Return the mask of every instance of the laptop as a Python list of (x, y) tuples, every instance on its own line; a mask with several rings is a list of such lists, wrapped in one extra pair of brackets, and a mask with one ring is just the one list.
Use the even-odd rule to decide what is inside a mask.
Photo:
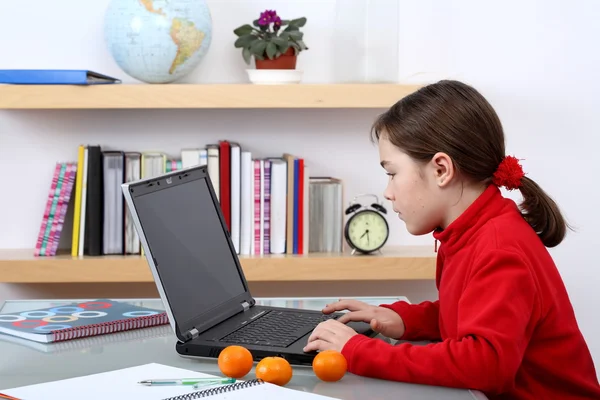
[[(325, 315), (321, 311), (258, 305), (250, 291), (206, 167), (198, 165), (155, 177), (122, 184), (122, 192), (172, 328), (178, 339), (174, 348), (180, 356), (217, 358), (221, 350), (230, 345), (240, 345), (249, 349), (256, 361), (268, 356), (281, 356), (296, 365), (310, 365), (317, 352), (303, 352), (310, 334), (317, 324), (329, 318), (338, 318), (342, 313)], [(348, 325), (360, 333), (372, 337), (376, 335), (367, 323), (349, 321)]]

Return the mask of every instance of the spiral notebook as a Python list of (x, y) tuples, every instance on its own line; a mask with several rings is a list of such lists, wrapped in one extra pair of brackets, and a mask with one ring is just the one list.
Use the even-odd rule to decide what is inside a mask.
[(107, 299), (94, 300), (52, 307), (35, 309), (5, 314), (0, 314), (0, 332), (25, 339), (43, 343), (49, 343), (130, 330), (166, 324), (168, 320), (166, 313), (162, 310), (153, 309)]
[(44, 353), (50, 353), (55, 354), (62, 353), (88, 351), (93, 349), (100, 351), (107, 346), (118, 345), (129, 342), (142, 342), (150, 339), (161, 338), (170, 338), (173, 332), (170, 326), (164, 325), (147, 327), (147, 328), (115, 332), (109, 335), (98, 335), (89, 337), (85, 337), (74, 340), (63, 341), (52, 343), (42, 343), (35, 341), (25, 339), (12, 335), (0, 334), (0, 342), (6, 342)]
[(11, 396), (18, 400), (130, 400), (134, 399), (155, 400), (192, 400), (202, 398), (236, 400), (333, 400), (333, 398), (266, 383), (255, 379), (249, 374), (248, 379), (238, 381), (232, 384), (220, 385), (198, 389), (180, 386), (144, 386), (137, 383), (142, 380), (151, 379), (215, 377), (211, 375), (156, 363), (151, 363), (138, 366), (85, 376), (3, 390), (0, 396)]

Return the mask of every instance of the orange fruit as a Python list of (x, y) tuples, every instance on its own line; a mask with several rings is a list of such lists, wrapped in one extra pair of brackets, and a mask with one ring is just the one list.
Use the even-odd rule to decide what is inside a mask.
[(218, 357), (218, 366), (220, 370), (225, 376), (233, 378), (241, 378), (247, 374), (252, 369), (253, 363), (253, 358), (251, 352), (243, 346), (233, 345), (225, 348), (221, 351)]
[(326, 350), (318, 353), (313, 360), (312, 367), (313, 371), (317, 377), (323, 381), (330, 382), (338, 381), (344, 376), (347, 371), (347, 361), (343, 355), (340, 352), (332, 350)]
[(290, 363), (285, 358), (273, 356), (274, 357), (266, 357), (259, 361), (256, 367), (255, 373), (257, 378), (267, 382), (281, 386), (286, 385), (291, 380), (293, 373)]

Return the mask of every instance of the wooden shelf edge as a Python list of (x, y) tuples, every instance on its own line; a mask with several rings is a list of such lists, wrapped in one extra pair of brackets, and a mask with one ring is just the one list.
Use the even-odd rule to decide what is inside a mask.
[[(391, 281), (435, 279), (436, 255), (430, 246), (402, 246), (387, 249), (380, 255), (360, 255), (319, 253), (304, 255), (241, 256), (240, 260), (248, 282), (292, 282), (301, 281), (324, 282), (373, 281)], [(33, 250), (0, 250), (0, 283), (143, 283), (154, 282), (145, 258), (138, 256), (73, 257), (67, 256), (45, 257), (33, 257)]]
[(124, 84), (81, 86), (73, 85), (0, 85), (0, 109), (125, 109), (246, 108), (388, 108), (401, 98), (417, 90), (421, 86), (396, 84), (365, 84), (301, 84), (279, 85), (229, 84)]

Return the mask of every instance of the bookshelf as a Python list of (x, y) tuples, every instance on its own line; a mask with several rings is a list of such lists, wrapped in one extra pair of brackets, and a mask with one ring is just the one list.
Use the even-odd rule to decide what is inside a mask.
[(301, 84), (279, 85), (229, 84), (167, 84), (163, 85), (139, 84), (115, 84), (111, 85), (77, 86), (71, 85), (0, 85), (0, 109), (197, 109), (234, 108), (260, 109), (269, 108), (310, 108), (315, 109), (338, 108), (387, 108), (403, 97), (417, 90), (420, 86), (393, 84)]
[[(342, 282), (426, 280), (435, 279), (436, 255), (432, 246), (392, 246), (382, 249), (382, 253), (373, 255), (352, 255), (348, 253), (318, 253), (303, 255), (282, 255), (240, 256), (242, 267), (249, 282)], [(68, 255), (51, 257), (35, 257), (32, 249), (0, 250), (0, 283), (139, 283), (154, 282), (145, 258), (138, 256), (110, 256), (74, 258)]]
[[(389, 107), (401, 98), (419, 89), (418, 85), (384, 84), (303, 84), (281, 85), (227, 84), (116, 84), (86, 86), (64, 85), (0, 85), (0, 110), (17, 110), (140, 109), (381, 109)], [(273, 255), (239, 256), (248, 282), (316, 282), (405, 281), (435, 278), (435, 254), (432, 246), (387, 246), (380, 255), (366, 256), (343, 254)], [(147, 283), (153, 280), (145, 258), (135, 255), (129, 256), (73, 257), (66, 255), (51, 257), (34, 257), (32, 249), (0, 249), (0, 283), (72, 283)]]

